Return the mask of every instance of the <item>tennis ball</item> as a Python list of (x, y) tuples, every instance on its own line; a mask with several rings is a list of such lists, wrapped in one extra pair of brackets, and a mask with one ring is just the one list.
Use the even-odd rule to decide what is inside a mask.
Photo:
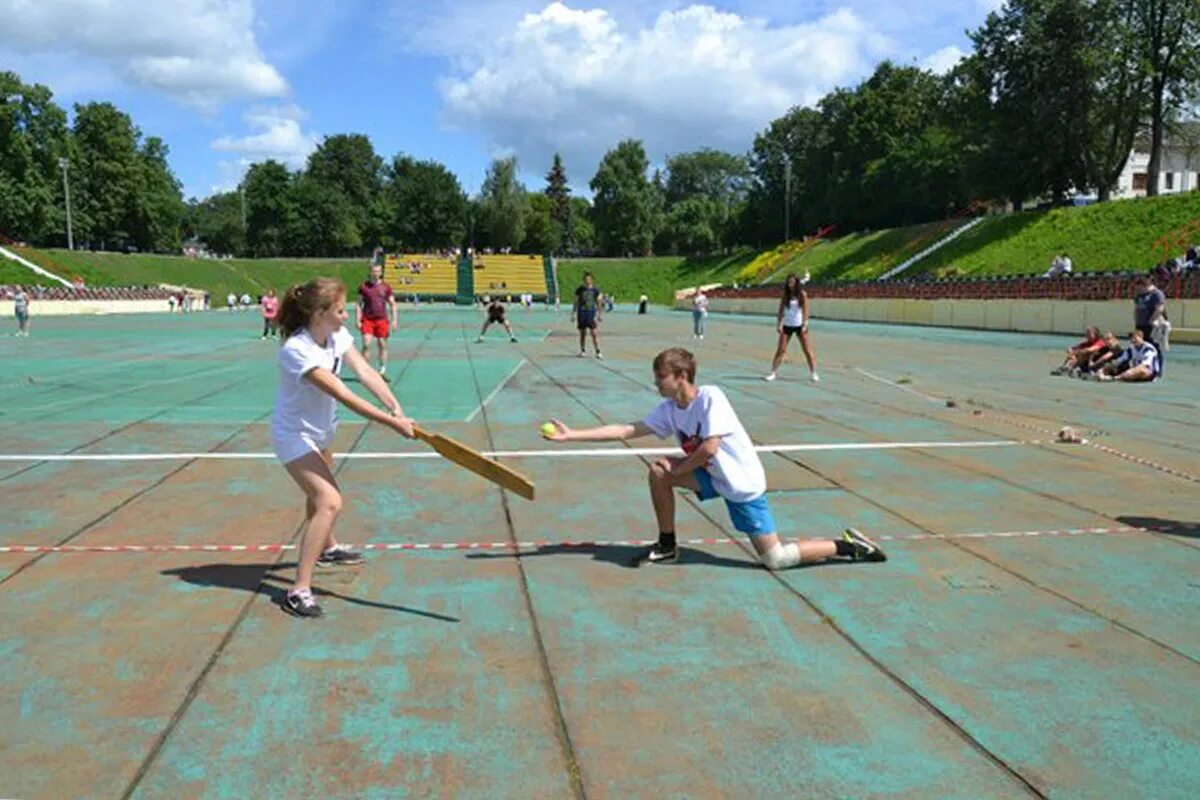
[(547, 422), (542, 424), (540, 429), (541, 433), (545, 436), (551, 436), (555, 434), (557, 430), (556, 426), (553, 423)]

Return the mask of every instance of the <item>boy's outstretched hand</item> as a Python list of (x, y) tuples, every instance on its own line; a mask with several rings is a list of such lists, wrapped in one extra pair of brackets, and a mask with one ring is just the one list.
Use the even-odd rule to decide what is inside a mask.
[(568, 441), (571, 431), (564, 423), (556, 419), (550, 421), (543, 424), (540, 429), (543, 438), (552, 441)]

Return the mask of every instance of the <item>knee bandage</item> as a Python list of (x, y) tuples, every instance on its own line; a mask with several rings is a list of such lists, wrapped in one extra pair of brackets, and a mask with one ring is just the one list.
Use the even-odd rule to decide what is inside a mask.
[(786, 544), (777, 544), (764, 553), (760, 555), (763, 564), (769, 569), (773, 571), (789, 568), (797, 565), (801, 562), (801, 558), (799, 545), (793, 542)]

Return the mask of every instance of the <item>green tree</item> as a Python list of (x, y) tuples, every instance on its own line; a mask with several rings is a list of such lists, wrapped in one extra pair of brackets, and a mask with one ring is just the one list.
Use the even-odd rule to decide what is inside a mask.
[[(383, 186), (383, 161), (376, 153), (369, 138), (361, 134), (337, 134), (324, 139), (308, 159), (305, 175), (321, 192), (341, 194), (346, 202), (330, 201), (331, 205), (348, 209), (349, 222), (355, 227), (354, 235), (338, 235), (337, 239), (343, 241), (357, 241), (353, 248), (372, 247), (382, 238), (388, 221), (386, 206), (380, 204)], [(347, 220), (339, 220), (333, 228), (340, 228)]]
[(543, 193), (551, 200), (550, 219), (555, 223), (563, 238), (553, 243), (552, 250), (570, 249), (571, 244), (567, 237), (571, 230), (570, 219), (572, 213), (570, 191), (567, 175), (560, 155), (555, 153), (550, 171), (546, 175), (547, 186)]
[(329, 186), (303, 173), (293, 181), (289, 192), (291, 207), (285, 234), (289, 254), (307, 256), (335, 256), (362, 249), (363, 242), (356, 218), (357, 210), (343, 192), (330, 190)]
[(670, 249), (677, 253), (686, 254), (701, 254), (711, 252), (716, 249), (719, 243), (720, 221), (722, 206), (710, 197), (699, 195), (689, 197), (673, 204), (667, 214), (663, 230), (663, 237)]
[(109, 103), (76, 104), (71, 141), (71, 185), (73, 220), (76, 240), (90, 243), (100, 249), (124, 247), (132, 242), (132, 226), (138, 193), (143, 183), (145, 164), (138, 151), (139, 132), (129, 116)]
[(591, 254), (596, 252), (597, 248), (595, 229), (592, 220), (592, 206), (586, 198), (576, 197), (571, 197), (569, 206), (568, 227), (564, 234), (564, 241), (568, 243), (565, 247), (566, 252), (572, 254)]
[(407, 155), (397, 155), (389, 169), (388, 192), (391, 199), (392, 219), (388, 230), (402, 249), (421, 251), (454, 246), (460, 242), (465, 233), (467, 217), (467, 199), (455, 175), (444, 166), (434, 161), (419, 161)]
[(1133, 4), (1135, 25), (1135, 40), (1139, 43), (1142, 61), (1149, 77), (1150, 90), (1149, 129), (1150, 160), (1147, 169), (1147, 195), (1157, 195), (1164, 137), (1170, 120), (1186, 101), (1195, 101), (1200, 93), (1200, 3), (1195, 0), (1121, 0)]
[(531, 254), (547, 254), (559, 249), (564, 239), (564, 233), (562, 228), (554, 217), (554, 199), (543, 193), (530, 192), (528, 196), (524, 222), (525, 235), (522, 244), (522, 251)]
[(1087, 167), (1091, 142), (1089, 115), (1096, 88), (1090, 61), (1095, 55), (1092, 45), (1091, 9), (1088, 0), (1010, 0), (1001, 10), (990, 15), (982, 28), (971, 35), (977, 49), (965, 68), (973, 83), (969, 91), (973, 98), (971, 117), (980, 122), (985, 143), (977, 155), (988, 165), (977, 174), (992, 188), (1018, 205), (1027, 197), (1050, 193), (1055, 199), (1066, 197), (1073, 188), (1085, 188), (1092, 178)]
[(0, 71), (0, 231), (15, 239), (41, 242), (51, 238), (65, 241), (65, 224), (57, 161), (66, 151), (67, 128), (65, 112), (52, 101), (52, 93), (43, 85), (25, 85), (15, 73)]
[(600, 249), (606, 255), (643, 255), (649, 253), (660, 224), (661, 203), (658, 191), (647, 177), (649, 162), (642, 143), (636, 140), (625, 140), (606, 153), (589, 185), (594, 193), (593, 219)]
[(169, 149), (159, 137), (149, 137), (139, 150), (139, 171), (134, 203), (128, 211), (123, 227), (130, 232), (131, 239), (140, 250), (156, 252), (177, 252), (181, 243), (181, 234), (186, 211), (179, 182), (171, 171), (168, 162)]
[(246, 242), (242, 224), (240, 192), (235, 191), (215, 194), (201, 201), (192, 200), (189, 204), (187, 230), (187, 234), (203, 241), (212, 252), (220, 254), (244, 254), (246, 250)]
[(300, 253), (300, 243), (290, 238), (296, 231), (293, 221), (295, 207), (292, 189), (292, 178), (286, 166), (274, 160), (268, 160), (251, 166), (243, 180), (241, 190), (245, 196), (247, 220), (246, 245), (249, 254), (255, 257), (270, 257)]
[[(821, 110), (807, 108), (793, 108), (783, 116), (771, 122), (765, 130), (756, 136), (748, 160), (753, 177), (738, 228), (737, 239), (742, 242), (760, 244), (783, 241), (785, 209), (790, 210), (789, 229), (798, 233), (810, 224), (820, 224), (830, 220), (827, 182), (832, 164), (828, 162), (828, 122)], [(785, 186), (789, 185), (788, 173), (791, 177), (791, 203), (785, 203)], [(797, 183), (807, 188), (797, 192)]]
[(518, 166), (516, 157), (494, 160), (490, 165), (480, 192), (477, 242), (481, 231), (483, 235), (482, 241), (495, 250), (510, 248), (514, 251), (520, 249), (525, 233), (524, 226), (526, 209), (528, 205), (527, 192), (517, 178)]

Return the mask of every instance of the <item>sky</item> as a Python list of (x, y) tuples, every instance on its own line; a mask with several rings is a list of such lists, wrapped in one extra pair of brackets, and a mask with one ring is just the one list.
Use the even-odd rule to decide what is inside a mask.
[(708, 147), (746, 153), (756, 133), (795, 105), (811, 105), (837, 86), (853, 86), (885, 59), (944, 72), (970, 49), (969, 35), (1004, 0), (844, 0), (732, 0), (707, 4), (646, 0), (533, 0), (159, 0), (0, 0), (0, 69), (48, 86), (61, 106), (107, 100), (131, 115), (143, 134), (163, 138), (186, 197), (201, 198), (236, 187), (248, 165), (271, 157), (299, 169), (324, 135), (365, 133), (385, 160), (401, 153), (441, 162), (457, 174), (466, 191), (477, 192), (492, 158), (516, 156), (528, 188), (540, 189), (554, 152), (561, 152), (573, 190), (583, 195), (603, 153), (625, 138), (641, 139), (655, 165), (673, 154)]

